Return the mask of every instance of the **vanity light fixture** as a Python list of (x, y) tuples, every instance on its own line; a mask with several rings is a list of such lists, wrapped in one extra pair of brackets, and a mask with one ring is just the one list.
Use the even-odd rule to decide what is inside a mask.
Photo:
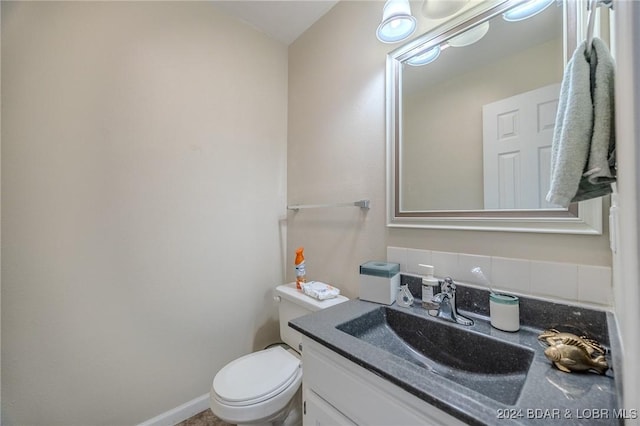
[(439, 56), (441, 52), (441, 46), (438, 45), (418, 55), (416, 55), (407, 60), (406, 63), (413, 66), (422, 66), (430, 63), (436, 60)]
[(453, 37), (447, 41), (447, 44), (452, 47), (463, 47), (468, 46), (477, 42), (485, 36), (489, 30), (490, 25), (488, 20), (481, 24), (454, 37)]
[(424, 0), (422, 8), (422, 14), (426, 17), (432, 19), (443, 19), (456, 13), (462, 9), (470, 0)]
[(461, 47), (468, 46), (477, 42), (485, 36), (489, 30), (490, 26), (489, 22), (485, 21), (479, 25), (456, 36), (441, 44), (413, 56), (404, 63), (414, 66), (423, 66), (435, 61), (443, 50), (449, 47)]
[(503, 14), (503, 18), (507, 21), (511, 22), (515, 22), (527, 19), (541, 12), (557, 0), (531, 0), (521, 5), (514, 8), (504, 13)]
[(409, 37), (416, 30), (416, 19), (411, 14), (409, 0), (387, 0), (383, 9), (383, 16), (382, 21), (378, 27), (376, 33), (378, 39), (385, 43), (393, 43), (401, 41)]

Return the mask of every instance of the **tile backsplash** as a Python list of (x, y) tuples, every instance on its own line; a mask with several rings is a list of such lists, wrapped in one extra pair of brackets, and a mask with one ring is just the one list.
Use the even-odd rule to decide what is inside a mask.
[(613, 305), (611, 268), (607, 267), (567, 263), (563, 263), (477, 255), (396, 247), (387, 247), (387, 261), (400, 264), (402, 272), (424, 276), (424, 271), (420, 264), (434, 265), (436, 277), (450, 276), (457, 281), (473, 285), (484, 286), (470, 270), (477, 266), (481, 267), (484, 274), (491, 282), (494, 289), (515, 294), (532, 296), (552, 300), (560, 300), (608, 308)]

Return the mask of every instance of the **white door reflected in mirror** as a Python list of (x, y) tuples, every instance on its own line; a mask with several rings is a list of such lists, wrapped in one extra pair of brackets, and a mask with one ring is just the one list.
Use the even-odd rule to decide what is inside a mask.
[(545, 198), (550, 186), (550, 172), (551, 148), (560, 88), (559, 84), (554, 84), (488, 104), (483, 106), (483, 160), (484, 182), (484, 209), (536, 209), (561, 208), (547, 202)]

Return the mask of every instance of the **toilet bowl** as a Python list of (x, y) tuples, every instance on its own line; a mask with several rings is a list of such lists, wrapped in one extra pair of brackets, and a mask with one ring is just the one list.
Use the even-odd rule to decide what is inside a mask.
[(320, 301), (311, 298), (298, 291), (293, 283), (279, 286), (275, 289), (275, 299), (279, 302), (280, 332), (281, 338), (290, 347), (276, 346), (243, 356), (231, 362), (218, 371), (213, 381), (210, 396), (211, 411), (224, 422), (241, 425), (275, 425), (296, 426), (302, 424), (301, 399), (302, 363), (299, 354), (290, 348), (300, 348), (301, 336), (298, 332), (288, 327), (288, 320), (349, 300), (342, 296), (332, 299)]
[(302, 364), (299, 358), (278, 346), (273, 348), (264, 350), (246, 355), (231, 362), (221, 369), (213, 380), (213, 385), (211, 393), (211, 410), (225, 422), (237, 424), (272, 424), (284, 420), (288, 413), (291, 405), (295, 402), (293, 397), (300, 388), (302, 381)]
[(292, 405), (296, 403), (294, 396), (298, 393), (302, 380), (302, 370), (301, 359), (280, 346), (249, 354), (235, 360), (228, 364), (219, 371), (214, 378), (211, 395), (211, 403), (212, 411), (224, 421), (235, 424), (272, 424), (284, 421), (290, 412)]

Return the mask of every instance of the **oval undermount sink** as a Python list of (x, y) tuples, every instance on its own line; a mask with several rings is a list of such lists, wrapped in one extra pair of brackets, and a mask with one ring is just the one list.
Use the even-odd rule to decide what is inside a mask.
[(530, 349), (502, 341), (498, 339), (471, 331), (464, 327), (386, 307), (381, 307), (362, 316), (338, 325), (337, 329), (411, 363), (417, 367), (450, 380), (504, 404), (514, 405), (518, 399), (535, 353)]

